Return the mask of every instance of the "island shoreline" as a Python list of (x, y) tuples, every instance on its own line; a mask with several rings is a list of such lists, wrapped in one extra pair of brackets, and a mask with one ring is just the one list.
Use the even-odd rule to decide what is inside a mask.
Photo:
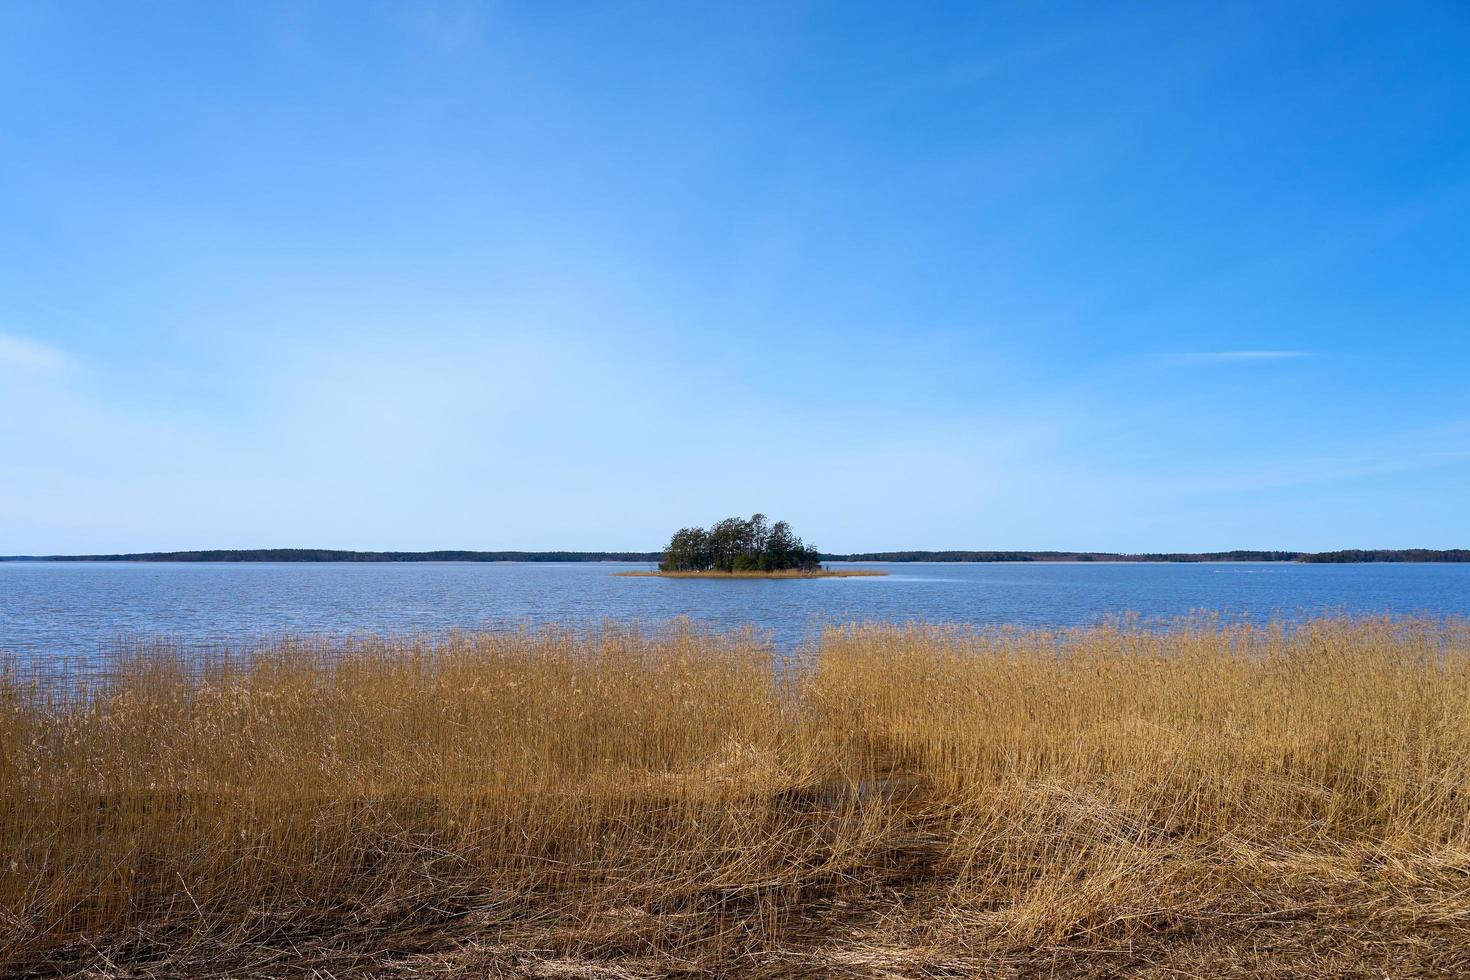
[(869, 569), (822, 569), (816, 570), (742, 571), (727, 572), (721, 571), (626, 571), (612, 573), (613, 577), (646, 577), (692, 579), (763, 579), (784, 580), (861, 577), (880, 577), (889, 575), (887, 570)]

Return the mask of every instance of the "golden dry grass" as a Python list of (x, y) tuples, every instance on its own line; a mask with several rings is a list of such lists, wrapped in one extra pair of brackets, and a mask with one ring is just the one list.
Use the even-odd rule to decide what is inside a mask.
[(888, 571), (872, 569), (821, 569), (815, 570), (784, 569), (771, 571), (629, 571), (613, 573), (614, 577), (649, 577), (715, 579), (804, 579), (840, 577), (872, 577), (889, 575)]
[(684, 626), (648, 635), (631, 629), (272, 644), (247, 656), (211, 655), (202, 664), (153, 646), (66, 690), (11, 675), (0, 689), (0, 973), (114, 976), (956, 976), (1463, 976), (1470, 971), (1470, 629), (1465, 623), (1335, 619), (1292, 629), (1192, 623), (1162, 634), (1121, 626), (1058, 633), (880, 625), (830, 629), (794, 663), (782, 663), (754, 633), (715, 637)]

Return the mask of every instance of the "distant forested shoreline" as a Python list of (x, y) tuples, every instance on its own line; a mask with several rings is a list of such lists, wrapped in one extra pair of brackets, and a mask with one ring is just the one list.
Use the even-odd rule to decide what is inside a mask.
[[(894, 562), (1168, 562), (1457, 563), (1470, 562), (1470, 549), (1350, 549), (1319, 553), (1242, 550), (1196, 553), (1124, 553), (1045, 551), (911, 551), (819, 554), (820, 561)], [(450, 550), (415, 552), (318, 549), (239, 549), (82, 555), (0, 556), (0, 561), (141, 562), (637, 562), (659, 562), (663, 552), (541, 551), (486, 551)]]
[(1196, 553), (1127, 553), (1040, 551), (914, 551), (857, 553), (843, 556), (822, 556), (827, 560), (899, 562), (1076, 562), (1081, 561), (1118, 562), (1147, 562), (1294, 561), (1304, 557), (1304, 553), (1291, 551), (1263, 551), (1235, 550), (1224, 552)]
[(1301, 561), (1316, 563), (1365, 563), (1376, 562), (1407, 563), (1414, 562), (1453, 563), (1470, 562), (1470, 549), (1456, 549), (1440, 550), (1426, 549), (1362, 550), (1352, 549), (1303, 555)]
[(331, 549), (241, 549), (90, 555), (18, 556), (0, 557), (7, 561), (218, 562), (595, 562), (599, 561), (630, 562), (658, 561), (662, 552), (504, 551), (469, 551), (451, 550), (416, 552), (335, 550)]

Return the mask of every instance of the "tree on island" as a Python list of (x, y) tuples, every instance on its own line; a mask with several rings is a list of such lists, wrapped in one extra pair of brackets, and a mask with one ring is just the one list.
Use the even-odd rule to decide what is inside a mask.
[(769, 525), (765, 516), (757, 512), (749, 520), (730, 518), (717, 522), (708, 530), (697, 527), (680, 529), (672, 537), (659, 565), (661, 571), (716, 571), (721, 572), (814, 570), (820, 567), (819, 549), (804, 544), (784, 520)]

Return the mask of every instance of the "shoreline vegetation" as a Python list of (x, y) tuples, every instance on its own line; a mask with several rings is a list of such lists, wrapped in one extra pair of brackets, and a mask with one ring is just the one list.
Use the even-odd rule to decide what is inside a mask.
[(712, 579), (802, 579), (860, 577), (881, 577), (890, 574), (886, 570), (868, 569), (838, 569), (818, 568), (814, 569), (798, 569), (723, 571), (713, 570), (671, 570), (627, 571), (612, 573), (616, 577), (646, 577)]
[[(1352, 549), (1317, 553), (1286, 551), (1240, 551), (1189, 553), (1124, 553), (1048, 551), (916, 551), (840, 553), (821, 553), (818, 558), (824, 562), (841, 561), (895, 563), (918, 562), (963, 563), (1008, 562), (1172, 562), (1433, 563), (1470, 563), (1470, 549)], [(24, 555), (0, 556), (0, 562), (50, 561), (63, 562), (379, 562), (658, 562), (664, 552), (530, 551), (451, 551), (391, 552), (326, 549), (236, 549), (79, 555)]]
[(659, 561), (659, 572), (666, 575), (730, 575), (771, 577), (779, 575), (813, 577), (822, 569), (819, 549), (804, 542), (785, 521), (768, 522), (764, 514), (756, 513), (749, 520), (733, 517), (718, 521), (707, 530), (700, 527), (685, 527), (673, 534)]
[(0, 675), (0, 975), (525, 977), (830, 976), (842, 977), (1215, 975), (1328, 977), (1463, 976), (1470, 972), (1470, 780), (1470, 621), (1328, 618), (1293, 626), (1193, 620), (1161, 632), (1120, 624), (1064, 631), (858, 624), (828, 627), (801, 652), (784, 657), (754, 630), (713, 634), (683, 622), (652, 632), (621, 626), (394, 638), (282, 639), (254, 648), (192, 655), (158, 640), (60, 676)]

